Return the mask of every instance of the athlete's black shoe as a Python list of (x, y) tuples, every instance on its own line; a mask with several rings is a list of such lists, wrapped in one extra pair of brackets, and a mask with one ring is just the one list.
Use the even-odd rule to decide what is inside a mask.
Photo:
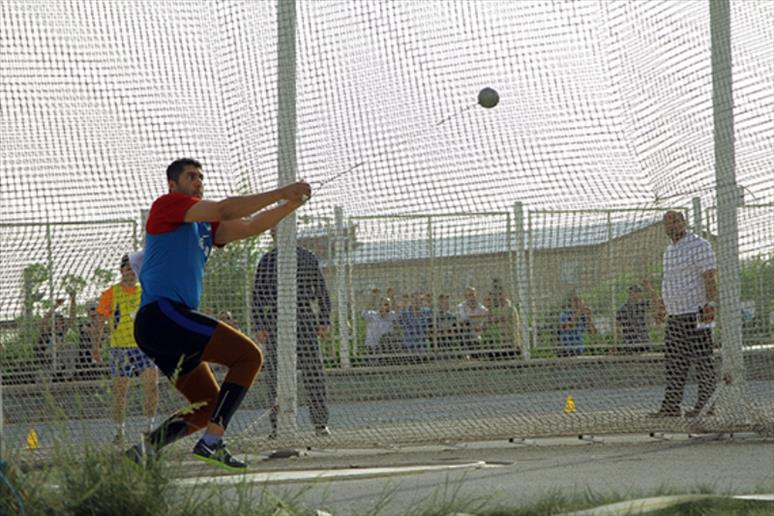
[(225, 445), (222, 441), (212, 447), (207, 445), (201, 438), (196, 444), (193, 450), (194, 458), (232, 472), (245, 472), (248, 466), (243, 462), (233, 457), (227, 449)]

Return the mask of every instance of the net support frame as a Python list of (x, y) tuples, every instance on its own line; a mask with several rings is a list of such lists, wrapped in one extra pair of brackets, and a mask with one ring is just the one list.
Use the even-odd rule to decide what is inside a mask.
[[(294, 435), (297, 431), (297, 377), (296, 373), (297, 335), (297, 290), (296, 217), (292, 212), (277, 227), (277, 333), (276, 337), (277, 367), (277, 436)], [(278, 158), (278, 186), (282, 186), (296, 181), (297, 160), (296, 151), (296, 5), (295, 0), (277, 0), (277, 18), (278, 114), (277, 118)]]
[(526, 255), (527, 255), (524, 231), (524, 212), (522, 202), (518, 201), (514, 203), (514, 223), (516, 246), (515, 268), (516, 286), (518, 297), (516, 301), (520, 311), (520, 327), (522, 347), (522, 356), (524, 360), (529, 360), (530, 356), (530, 339), (529, 322), (531, 314), (530, 306), (528, 277), (526, 263)]
[(337, 306), (338, 308), (339, 332), (340, 341), (339, 350), (339, 357), (341, 368), (350, 368), (349, 345), (350, 341), (348, 323), (347, 283), (346, 264), (347, 260), (346, 255), (346, 228), (344, 222), (343, 209), (337, 206), (335, 209), (335, 222), (336, 238), (335, 245)]
[(733, 99), (730, 4), (729, 0), (709, 0), (710, 20), (712, 93), (712, 98), (718, 239), (718, 288), (721, 349), (722, 362), (719, 380), (716, 391), (718, 410), (723, 416), (744, 418), (750, 415), (743, 391), (745, 387), (740, 306), (741, 293), (737, 211), (738, 203), (738, 190), (736, 180)]

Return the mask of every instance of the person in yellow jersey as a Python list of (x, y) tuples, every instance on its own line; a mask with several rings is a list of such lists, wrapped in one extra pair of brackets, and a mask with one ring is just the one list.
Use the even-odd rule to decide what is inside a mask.
[[(112, 416), (116, 426), (116, 434), (113, 444), (122, 445), (125, 440), (125, 402), (130, 378), (140, 376), (143, 387), (143, 406), (149, 429), (153, 427), (158, 405), (158, 370), (146, 354), (137, 346), (134, 336), (134, 320), (140, 305), (141, 289), (128, 255), (123, 255), (120, 264), (121, 281), (105, 290), (102, 294), (98, 303), (97, 312), (102, 322), (99, 326), (98, 335), (94, 342), (99, 343), (106, 325), (110, 330), (110, 352), (109, 363), (112, 379), (113, 405)], [(96, 343), (92, 351), (92, 355), (97, 363), (102, 363), (101, 351)]]

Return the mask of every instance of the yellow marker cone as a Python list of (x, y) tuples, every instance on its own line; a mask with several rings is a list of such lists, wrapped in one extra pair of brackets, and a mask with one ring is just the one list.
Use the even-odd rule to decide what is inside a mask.
[(39, 444), (38, 437), (34, 429), (31, 429), (28, 434), (26, 440), (28, 450), (29, 449), (35, 449), (39, 448)]
[(571, 394), (567, 394), (566, 401), (564, 411), (565, 414), (575, 413), (576, 411), (575, 403), (573, 398)]

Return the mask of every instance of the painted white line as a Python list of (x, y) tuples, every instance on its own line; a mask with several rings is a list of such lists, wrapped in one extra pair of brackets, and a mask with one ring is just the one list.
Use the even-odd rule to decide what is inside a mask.
[(463, 469), (478, 469), (490, 467), (503, 467), (499, 465), (488, 465), (483, 460), (471, 463), (438, 465), (425, 465), (393, 467), (351, 468), (316, 470), (278, 471), (195, 477), (178, 479), (173, 482), (179, 486), (194, 486), (202, 484), (222, 484), (288, 482), (311, 481), (342, 479), (375, 476), (379, 476), (447, 470), (447, 471)]
[(720, 495), (706, 495), (698, 494), (696, 495), (679, 495), (645, 498), (614, 503), (581, 511), (569, 513), (566, 513), (562, 516), (606, 516), (636, 514), (642, 514), (658, 510), (666, 509), (681, 504), (693, 501), (708, 499), (725, 499), (723, 498), (766, 501), (774, 501), (774, 494), (724, 496)]
[(676, 496), (666, 496), (646, 498), (625, 501), (601, 506), (581, 511), (566, 513), (562, 516), (606, 516), (636, 514), (640, 514), (668, 508), (678, 504), (704, 499), (711, 495), (678, 495)]
[(774, 502), (774, 494), (753, 494), (751, 495), (741, 495), (733, 496), (734, 499), (746, 500), (761, 501), (767, 501)]

